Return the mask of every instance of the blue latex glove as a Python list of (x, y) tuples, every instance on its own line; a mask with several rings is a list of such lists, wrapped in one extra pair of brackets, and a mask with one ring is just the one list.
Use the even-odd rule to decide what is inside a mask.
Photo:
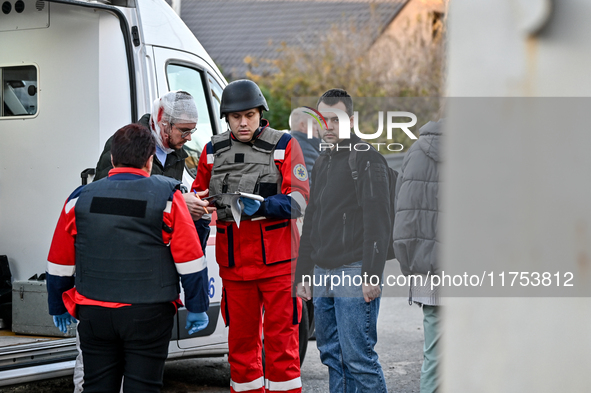
[(189, 311), (187, 315), (186, 324), (185, 328), (188, 330), (188, 334), (190, 335), (206, 328), (209, 322), (208, 316), (206, 312), (194, 313)]
[(63, 333), (67, 333), (68, 327), (71, 323), (77, 321), (67, 312), (63, 313), (65, 314), (58, 315), (54, 315), (53, 318), (54, 323), (57, 328)]
[(260, 207), (261, 203), (260, 201), (249, 198), (244, 197), (240, 197), (240, 199), (244, 207), (243, 211), (246, 215), (250, 216), (254, 214)]

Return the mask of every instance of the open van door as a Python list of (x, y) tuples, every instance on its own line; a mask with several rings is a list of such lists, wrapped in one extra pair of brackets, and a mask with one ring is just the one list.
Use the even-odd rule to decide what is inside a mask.
[[(158, 47), (153, 47), (154, 68), (156, 72), (158, 97), (169, 91), (180, 90), (186, 91), (194, 97), (198, 111), (198, 119), (197, 130), (183, 147), (189, 156), (186, 160), (186, 168), (183, 178), (183, 182), (189, 189), (197, 173), (197, 166), (200, 155), (204, 147), (211, 139), (212, 135), (225, 131), (225, 124), (219, 118), (219, 110), (223, 81), (218, 81), (215, 76), (215, 72), (201, 58), (189, 53), (171, 49)], [(222, 285), (219, 275), (219, 269), (215, 257), (215, 220), (212, 226), (209, 244), (205, 251), (208, 264), (210, 307), (208, 313), (210, 322), (207, 328), (193, 335), (189, 336), (184, 328), (187, 314), (186, 309), (181, 309), (177, 315), (177, 342), (180, 349), (190, 348), (227, 342), (227, 335), (220, 312)]]

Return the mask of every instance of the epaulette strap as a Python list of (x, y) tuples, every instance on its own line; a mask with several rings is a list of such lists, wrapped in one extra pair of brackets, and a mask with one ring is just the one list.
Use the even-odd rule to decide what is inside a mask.
[(270, 143), (260, 139), (256, 139), (253, 145), (260, 150), (268, 151), (269, 152), (273, 150), (275, 146), (275, 144)]
[(264, 129), (264, 130), (254, 142), (253, 145), (253, 149), (267, 153), (271, 153), (275, 148), (277, 144), (281, 138), (284, 134), (283, 132), (268, 127)]
[(212, 136), (211, 140), (212, 142), (212, 146), (213, 154), (222, 151), (229, 149), (231, 146), (231, 138), (230, 131), (227, 131), (221, 134)]

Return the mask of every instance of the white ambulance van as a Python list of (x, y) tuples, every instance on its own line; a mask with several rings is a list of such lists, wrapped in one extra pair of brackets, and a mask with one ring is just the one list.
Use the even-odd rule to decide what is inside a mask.
[[(48, 314), (43, 276), (50, 244), (60, 211), (67, 196), (91, 174), (106, 141), (121, 126), (136, 121), (150, 110), (153, 99), (171, 90), (186, 90), (196, 99), (199, 113), (198, 131), (185, 147), (190, 154), (184, 179), (185, 184), (192, 183), (199, 154), (212, 135), (225, 131), (225, 124), (219, 120), (220, 97), (226, 81), (210, 57), (191, 32), (164, 0), (123, 0), (101, 1), (51, 0), (0, 0), (0, 256), (0, 262), (4, 261), (0, 286), (0, 312), (4, 329), (0, 330), (0, 386), (71, 374), (76, 354), (74, 332), (61, 336)], [(222, 356), (228, 353), (227, 331), (220, 316), (221, 283), (214, 252), (215, 226), (207, 250), (210, 302), (209, 327), (190, 337), (184, 328), (187, 310), (180, 309), (169, 348), (169, 359), (197, 356)]]

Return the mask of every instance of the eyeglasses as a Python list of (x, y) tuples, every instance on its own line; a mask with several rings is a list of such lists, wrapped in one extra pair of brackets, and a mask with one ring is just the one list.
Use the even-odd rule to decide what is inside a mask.
[(170, 123), (171, 127), (176, 128), (180, 133), (181, 131), (181, 137), (184, 138), (185, 138), (193, 134), (197, 131), (197, 127), (194, 128), (189, 130), (183, 130), (176, 127), (174, 123)]

